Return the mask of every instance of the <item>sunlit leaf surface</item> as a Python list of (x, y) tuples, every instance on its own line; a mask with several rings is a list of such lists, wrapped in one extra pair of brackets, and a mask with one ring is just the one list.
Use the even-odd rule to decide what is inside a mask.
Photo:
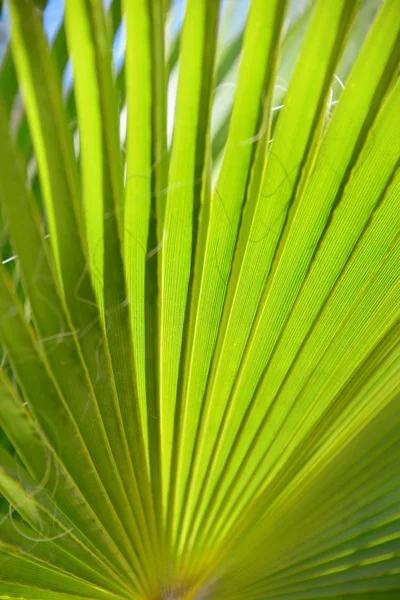
[(65, 0), (65, 5), (31, 0), (8, 0), (1, 14), (0, 117), (0, 600), (397, 600), (400, 593), (400, 0), (225, 0), (113, 0)]

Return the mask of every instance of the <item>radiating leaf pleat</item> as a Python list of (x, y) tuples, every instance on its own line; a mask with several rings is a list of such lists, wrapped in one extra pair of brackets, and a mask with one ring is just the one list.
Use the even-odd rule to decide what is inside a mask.
[[(306, 435), (308, 429), (332, 397), (339, 391), (340, 387), (355, 367), (393, 325), (396, 319), (396, 305), (399, 300), (399, 290), (395, 288), (396, 275), (395, 266), (399, 258), (399, 243), (389, 254), (382, 267), (375, 273), (371, 283), (360, 297), (344, 323), (342, 329), (323, 356), (321, 363), (309, 379), (309, 384), (304, 389), (299, 385), (300, 392), (295, 404), (287, 404), (292, 388), (288, 387), (282, 394), (279, 408), (271, 413), (268, 420), (268, 430), (264, 435), (264, 444), (260, 444), (260, 433), (254, 438), (254, 442), (241, 465), (242, 473), (251, 453), (254, 460), (250, 478), (246, 483), (239, 504), (236, 499), (235, 511), (241, 507), (241, 503), (251, 498), (253, 493), (258, 492), (260, 486), (265, 487), (274, 477), (283, 461), (288, 459), (296, 444), (301, 430), (301, 435)], [(363, 344), (358, 343), (354, 338), (354, 329), (358, 325)], [(231, 495), (229, 503), (224, 505), (225, 510), (229, 510), (230, 502), (235, 503), (235, 495)], [(327, 364), (332, 367), (331, 375), (326, 376)], [(235, 494), (240, 494), (240, 485), (235, 490)], [(320, 391), (316, 392), (316, 381)], [(228, 519), (235, 517), (231, 512)], [(303, 371), (306, 378), (308, 373)], [(301, 410), (302, 416), (298, 417)]]
[(68, 535), (61, 536), (53, 541), (40, 541), (46, 539), (22, 521), (15, 522), (15, 516), (12, 521), (8, 514), (0, 516), (0, 532), (1, 538), (0, 547), (2, 552), (7, 550), (2, 544), (24, 556), (40, 560), (43, 565), (57, 568), (66, 575), (70, 573), (83, 580), (117, 594), (127, 595), (127, 590), (114, 580), (115, 575), (94, 555), (84, 550)]
[[(210, 206), (210, 216), (205, 224), (206, 232), (203, 263), (197, 271), (200, 278), (192, 302), (189, 325), (189, 351), (186, 361), (183, 386), (185, 401), (183, 408), (182, 437), (178, 459), (178, 489), (179, 499), (177, 509), (180, 521), (177, 521), (181, 540), (185, 539), (194, 507), (190, 496), (186, 497), (186, 487), (197, 480), (197, 470), (201, 453), (195, 446), (196, 434), (202, 409), (202, 401), (222, 310), (241, 212), (244, 201), (253, 151), (252, 144), (246, 142), (255, 135), (260, 124), (261, 94), (272, 86), (271, 73), (276, 57), (276, 52), (286, 3), (269, 3), (266, 11), (265, 2), (253, 2), (247, 25), (238, 84), (225, 154), (216, 190)], [(196, 467), (191, 471), (192, 456), (195, 450)], [(257, 60), (253, 60), (257, 49)], [(185, 514), (181, 515), (184, 504)]]
[(78, 595), (84, 597), (115, 600), (121, 596), (101, 589), (96, 585), (92, 585), (70, 574), (61, 572), (56, 568), (42, 563), (36, 558), (25, 556), (16, 552), (9, 548), (2, 546), (0, 554), (0, 564), (1, 572), (0, 579), (3, 590), (5, 588), (4, 583), (9, 585), (14, 583), (20, 586), (27, 585), (31, 587), (34, 578), (36, 589), (43, 589), (47, 591), (64, 593), (74, 596)]
[(0, 371), (0, 423), (1, 427), (6, 433), (8, 438), (32, 477), (39, 477), (45, 474), (49, 457), (49, 453), (31, 416), (8, 377), (5, 375), (4, 371)]
[[(3, 582), (0, 593), (0, 600), (7, 600), (11, 599), (22, 600), (96, 600), (97, 596), (82, 595), (78, 593), (71, 594), (67, 592), (65, 593), (41, 588), (30, 585), (24, 585), (16, 583), (11, 583)], [(133, 600), (138, 600), (138, 596), (132, 596)], [(111, 596), (111, 599), (115, 600), (116, 596)]]
[[(111, 371), (110, 356), (108, 349), (90, 281), (90, 274), (85, 256), (79, 222), (79, 195), (73, 155), (68, 148), (68, 134), (64, 114), (54, 98), (53, 105), (51, 95), (41, 97), (45, 84), (40, 85), (41, 78), (51, 85), (54, 91), (54, 97), (59, 96), (59, 86), (40, 30), (31, 7), (25, 4), (16, 6), (16, 18), (23, 17), (27, 10), (34, 23), (17, 53), (20, 59), (21, 77), (27, 87), (26, 96), (27, 110), (32, 122), (39, 118), (42, 127), (37, 129), (36, 150), (44, 152), (39, 168), (43, 186), (49, 185), (47, 199), (49, 215), (54, 212), (54, 223), (50, 230), (50, 235), (58, 261), (58, 270), (63, 280), (61, 288), (70, 312), (72, 324), (79, 332), (79, 341), (104, 422), (107, 426), (107, 436), (114, 454), (119, 456), (120, 473), (125, 479), (130, 498), (138, 497), (137, 486), (134, 478), (127, 479), (130, 471), (126, 470), (128, 447), (120, 444), (120, 434), (124, 429), (119, 404), (121, 400), (121, 386), (129, 385), (124, 393), (126, 407), (128, 393), (130, 410), (133, 386), (130, 382), (131, 377), (130, 360), (118, 356), (115, 351), (111, 354), (119, 366), (117, 370)], [(123, 284), (118, 287), (119, 300), (107, 296), (104, 309), (109, 310), (107, 325), (110, 329), (109, 336), (121, 335), (120, 327), (112, 327), (114, 320), (127, 319), (127, 309), (124, 305), (126, 299)], [(108, 269), (115, 267), (114, 252), (120, 252), (118, 237), (116, 232), (113, 238), (108, 236), (109, 240), (115, 239), (113, 252), (106, 254)], [(125, 521), (125, 526), (131, 531), (130, 544), (135, 540), (140, 545), (136, 524), (131, 515)], [(39, 42), (40, 51), (22, 53), (26, 44)], [(110, 289), (113, 296), (115, 279), (109, 277), (105, 293)], [(39, 61), (47, 66), (36, 79)], [(113, 176), (113, 186), (122, 184), (116, 171)], [(107, 222), (109, 227), (115, 227), (113, 215)], [(125, 365), (123, 371), (125, 380), (121, 379), (120, 366)], [(115, 209), (108, 205), (104, 207), (106, 213)], [(129, 338), (122, 348), (130, 349)], [(88, 399), (80, 402), (82, 411)], [(114, 145), (119, 143), (117, 130)], [(126, 427), (133, 421), (126, 418)], [(59, 159), (52, 160), (58, 152)], [(18, 31), (15, 25), (14, 30), (16, 36)], [(70, 199), (75, 196), (75, 203)], [(139, 556), (144, 556), (141, 550)]]
[[(127, 487), (131, 488), (129, 494), (136, 519), (141, 524), (134, 537), (141, 537), (149, 559), (153, 560), (151, 553), (154, 518), (143, 440), (143, 431), (140, 423), (130, 328), (130, 317), (122, 258), (123, 220), (123, 178), (118, 126), (118, 110), (113, 78), (109, 34), (101, 5), (92, 6), (82, 2), (67, 2), (67, 30), (71, 46), (77, 50), (88, 45), (93, 49), (93, 54), (82, 70), (78, 66), (76, 77), (83, 87), (85, 81), (91, 82), (91, 95), (84, 93), (78, 100), (79, 127), (82, 139), (86, 141), (88, 151), (86, 163), (82, 165), (88, 181), (92, 182), (92, 176), (100, 183), (88, 198), (94, 212), (103, 225), (103, 231), (96, 234), (104, 237), (104, 250), (99, 260), (104, 260), (103, 270), (101, 275), (104, 299), (104, 324), (113, 372), (113, 380), (118, 398), (117, 411), (122, 431), (122, 448), (129, 456), (128, 469), (121, 473)], [(90, 147), (93, 130), (97, 138), (100, 151), (95, 162), (91, 162)], [(121, 440), (115, 441), (115, 449), (120, 452)], [(140, 560), (144, 562), (144, 552), (140, 552)], [(73, 58), (79, 62), (79, 52)], [(91, 121), (84, 117), (91, 113)]]
[(201, 3), (191, 0), (188, 5), (181, 39), (182, 57), (180, 65), (176, 112), (176, 123), (172, 145), (164, 228), (164, 239), (161, 252), (160, 343), (159, 412), (158, 418), (161, 454), (159, 459), (161, 463), (162, 489), (165, 512), (169, 489), (176, 403), (178, 390), (179, 368), (188, 302), (188, 295), (191, 276), (191, 270), (196, 239), (197, 223), (202, 187), (210, 104), (211, 84), (213, 80), (214, 57), (217, 31), (219, 2), (211, 1)]
[[(132, 336), (134, 348), (138, 399), (144, 440), (148, 443), (148, 425), (146, 379), (146, 361), (154, 360), (154, 351), (146, 345), (146, 317), (150, 312), (151, 319), (157, 323), (157, 308), (154, 314), (155, 303), (146, 302), (146, 273), (151, 209), (156, 206), (152, 197), (153, 138), (152, 119), (153, 115), (152, 96), (152, 30), (153, 26), (150, 5), (148, 1), (139, 1), (134, 5), (130, 2), (126, 2), (127, 36), (127, 51), (125, 71), (127, 94), (127, 136), (126, 140), (127, 156), (124, 217), (124, 250), (127, 286), (132, 326)], [(157, 272), (155, 278), (157, 282)]]
[[(368, 103), (364, 104), (364, 117), (359, 104), (354, 97), (354, 88), (358, 86), (364, 102), (374, 65), (376, 70), (376, 79), (369, 89), (373, 101), (374, 86), (381, 80), (383, 86), (390, 85), (396, 62), (394, 56), (398, 49), (393, 52), (393, 44), (396, 44), (396, 31), (392, 31), (393, 17), (396, 5), (389, 2), (385, 6), (359, 59), (353, 74), (348, 83), (352, 93), (344, 92), (324, 138), (315, 169), (303, 198), (299, 201), (299, 208), (304, 206), (302, 218), (295, 222), (292, 217), (289, 222), (290, 227), (287, 241), (278, 255), (279, 261), (275, 264), (285, 270), (285, 279), (281, 279), (278, 287), (277, 278), (278, 266), (274, 267), (272, 283), (268, 285), (256, 329), (246, 354), (245, 362), (241, 369), (239, 381), (236, 385), (235, 395), (246, 408), (245, 398), (250, 396), (254, 389), (250, 387), (252, 381), (256, 384), (257, 380), (249, 373), (255, 373), (261, 364), (266, 364), (266, 348), (273, 349), (273, 332), (278, 330), (277, 318), (282, 319), (277, 309), (282, 305), (282, 310), (288, 310), (288, 290), (292, 294), (295, 289), (293, 284), (300, 285), (301, 279), (298, 275), (299, 270), (304, 268), (299, 253), (299, 246), (293, 247), (291, 262), (287, 259), (283, 262), (283, 251), (287, 251), (289, 240), (297, 238), (308, 256), (312, 256), (312, 249), (309, 243), (311, 222), (319, 223), (321, 234), (323, 222), (315, 202), (316, 198), (328, 208), (341, 181), (338, 167), (332, 169), (328, 153), (340, 152), (341, 162), (344, 168), (344, 149), (339, 131), (342, 128), (347, 140), (349, 123), (354, 127), (362, 127), (364, 118), (370, 122), (375, 114), (378, 106), (373, 104), (371, 110)], [(322, 177), (325, 185), (317, 191), (313, 186), (313, 181), (317, 182)], [(304, 232), (293, 233), (295, 223), (300, 228), (307, 228), (308, 234), (304, 238)], [(385, 49), (388, 63), (387, 70), (381, 61), (383, 47)], [(349, 110), (357, 110), (357, 119), (353, 118), (348, 122)], [(260, 412), (254, 414), (254, 423), (259, 422)], [(232, 410), (232, 413), (240, 423), (240, 414)], [(243, 441), (247, 445), (252, 438), (242, 436)], [(277, 305), (272, 304), (272, 293), (275, 294)], [(374, 51), (379, 53), (379, 61), (374, 56)], [(260, 410), (265, 411), (264, 404), (260, 404)], [(327, 184), (327, 180), (332, 180), (332, 185)], [(237, 470), (233, 464), (235, 475)], [(322, 190), (329, 190), (328, 194)], [(353, 101), (354, 107), (350, 109)], [(346, 174), (343, 169), (342, 176)]]
[[(242, 561), (246, 546), (240, 541), (241, 566), (236, 570), (237, 582), (228, 580), (232, 589), (240, 591), (240, 579), (250, 577), (254, 581), (258, 580), (254, 570), (259, 569), (259, 580), (260, 592), (255, 597), (272, 596), (285, 593), (285, 588), (292, 586), (291, 593), (296, 594), (298, 588), (313, 586), (313, 578), (308, 579), (305, 571), (321, 562), (320, 570), (324, 568), (324, 556), (336, 559), (338, 580), (346, 593), (346, 578), (341, 577), (339, 563), (346, 569), (351, 567), (353, 552), (365, 552), (371, 559), (371, 563), (365, 556), (365, 568), (374, 563), (373, 554), (386, 561), (390, 542), (397, 540), (400, 534), (398, 517), (399, 479), (399, 442), (393, 434), (398, 426), (398, 397), (368, 425), (359, 434), (349, 446), (341, 447), (336, 457), (330, 462), (328, 471), (323, 467), (318, 471), (305, 476), (300, 473), (285, 493), (278, 496), (270, 504), (256, 531), (251, 532), (251, 546), (255, 548), (255, 538), (259, 540), (259, 550), (247, 565)], [(374, 583), (368, 580), (368, 570), (364, 575), (360, 572), (366, 590), (374, 590)], [(329, 570), (329, 563), (325, 568), (327, 577), (335, 578), (335, 569)], [(267, 556), (270, 572), (266, 574), (262, 556)], [(392, 567), (383, 563), (379, 566), (389, 574)], [(349, 572), (347, 591), (351, 591), (352, 572)], [(330, 579), (320, 583), (328, 592)], [(341, 481), (340, 487), (331, 484), (337, 479)], [(363, 570), (364, 566), (360, 557), (358, 568)], [(250, 584), (249, 593), (252, 598)]]
[(105, 491), (80, 432), (60, 390), (54, 380), (47, 362), (42, 360), (37, 342), (23, 315), (22, 308), (15, 296), (12, 285), (3, 268), (0, 271), (0, 301), (1, 307), (0, 336), (17, 374), (19, 384), (35, 417), (39, 422), (57, 457), (71, 475), (81, 493), (86, 497), (91, 507), (109, 532), (132, 561), (134, 555), (131, 544), (116, 512)]
[[(0, 491), (9, 502), (12, 508), (1, 516), (1, 539), (6, 542), (12, 532), (15, 540), (19, 538), (19, 543), (30, 542), (35, 550), (38, 544), (51, 554), (52, 561), (60, 549), (62, 555), (70, 555), (90, 569), (95, 568), (98, 573), (106, 573), (109, 582), (116, 581), (121, 585), (126, 573), (119, 563), (114, 564), (113, 556), (109, 561), (109, 540), (103, 536), (105, 543), (104, 547), (99, 536), (99, 527), (88, 510), (83, 506), (73, 486), (67, 481), (69, 497), (71, 508), (65, 509), (65, 513), (74, 513), (71, 521), (58, 509), (54, 502), (56, 501), (60, 510), (64, 508), (62, 501), (62, 488), (67, 489), (64, 480), (66, 475), (54, 457), (48, 457), (46, 471), (40, 480), (33, 480), (17, 460), (2, 450), (1, 455), (2, 465), (0, 473)], [(32, 529), (32, 533), (14, 516), (17, 512)], [(54, 545), (56, 549), (47, 547), (49, 544)], [(94, 543), (88, 537), (95, 539)]]
[[(71, 411), (75, 418), (103, 482), (115, 503), (121, 507), (121, 515), (127, 515), (125, 519), (132, 532), (138, 531), (132, 525), (132, 513), (127, 504), (128, 499), (122, 486), (114, 459), (111, 453), (105, 429), (98, 406), (99, 396), (104, 408), (110, 402), (106, 387), (110, 388), (110, 383), (94, 390), (87, 376), (86, 366), (82, 362), (80, 350), (76, 340), (80, 338), (79, 331), (74, 331), (68, 315), (64, 313), (64, 308), (58, 294), (54, 275), (43, 240), (39, 218), (33, 199), (23, 184), (22, 167), (15, 153), (4, 122), (0, 113), (0, 125), (4, 140), (1, 151), (5, 156), (11, 156), (13, 169), (4, 169), (7, 161), (1, 160), (2, 178), (2, 188), (0, 194), (8, 220), (11, 234), (21, 265), (23, 279), (30, 297), (34, 321), (40, 333), (40, 342), (54, 372)], [(95, 355), (91, 357), (95, 384), (99, 377), (100, 361), (99, 344), (103, 342), (101, 337), (96, 343)], [(110, 428), (112, 421), (108, 417), (106, 423)], [(30, 246), (25, 245), (27, 236), (30, 241)], [(65, 370), (69, 365), (69, 373)], [(89, 335), (94, 333), (93, 328)], [(107, 408), (108, 415), (111, 409)], [(86, 341), (91, 341), (85, 336)]]
[[(392, 180), (400, 149), (394, 149), (391, 159), (383, 152), (393, 132), (394, 120), (398, 104), (398, 90), (394, 90), (381, 115), (371, 138), (360, 158), (360, 165), (347, 188), (334, 216), (286, 327), (253, 403), (245, 421), (241, 423), (241, 413), (235, 411), (228, 422), (229, 429), (225, 435), (226, 449), (234, 440), (236, 448), (244, 449), (257, 434), (259, 448), (269, 449), (268, 440), (274, 438), (274, 422), (283, 424), (285, 414), (295, 421), (297, 417), (293, 405), (286, 404), (288, 395), (301, 393), (308, 374), (315, 364), (309, 358), (316, 329), (325, 337), (325, 346), (316, 346), (314, 360), (318, 360), (323, 352), (338, 334), (337, 329), (334, 334), (329, 328), (346, 317), (352, 296), (350, 290), (358, 291), (366, 286), (398, 235), (398, 204), (399, 184), (398, 175)], [(321, 314), (324, 307), (317, 302), (318, 293), (326, 294), (336, 284), (335, 275), (342, 278), (338, 283), (338, 289), (333, 291), (325, 315)], [(382, 178), (376, 178), (376, 187), (371, 185), (365, 190), (366, 178), (364, 168), (370, 170), (371, 165), (376, 165)], [(355, 250), (346, 274), (342, 272), (349, 254), (357, 242), (361, 245)], [(230, 469), (237, 481), (237, 467), (241, 464), (230, 456)], [(292, 345), (296, 346), (296, 352), (301, 353), (299, 365), (295, 364), (296, 354), (291, 354)], [(244, 391), (240, 386), (236, 397), (243, 399)], [(363, 227), (366, 227), (365, 239), (359, 240)], [(381, 243), (379, 253), (376, 246), (378, 237)], [(238, 430), (240, 437), (235, 441), (233, 435)], [(301, 374), (302, 379), (294, 379), (296, 372)], [(221, 449), (218, 458), (222, 461), (224, 454)], [(379, 206), (371, 218), (374, 205)], [(286, 373), (290, 373), (289, 381), (285, 381)], [(274, 458), (270, 453), (269, 460), (272, 465)], [(324, 394), (324, 403), (328, 401), (328, 396)], [(313, 313), (313, 320), (306, 320)], [(307, 397), (312, 397), (311, 392), (307, 392)], [(239, 470), (243, 474), (243, 463)], [(337, 254), (337, 264), (333, 263)], [(229, 476), (225, 469), (224, 477)], [(309, 343), (306, 336), (311, 337)]]
[[(338, 2), (335, 7), (336, 22), (332, 21), (332, 5), (323, 1), (317, 4), (298, 63), (285, 98), (285, 105), (280, 114), (273, 138), (255, 206), (249, 206), (251, 223), (245, 223), (240, 234), (223, 315), (207, 391), (206, 406), (219, 406), (211, 412), (207, 408), (201, 431), (202, 467), (196, 471), (197, 489), (204, 498), (209, 488), (203, 482), (206, 474), (210, 485), (218, 481), (220, 470), (215, 470), (214, 458), (220, 459), (221, 463), (225, 455), (221, 447), (227, 431), (231, 443), (243, 414), (236, 409), (235, 394), (231, 395), (232, 388), (271, 265), (290, 208), (296, 201), (296, 193), (301, 194), (301, 177), (306, 178), (315, 158), (320, 128), (324, 120), (324, 106), (327, 100), (330, 82), (355, 8), (354, 3)], [(201, 515), (197, 503), (196, 514), (198, 520)], [(196, 536), (198, 529), (194, 528), (191, 536)], [(232, 414), (236, 422), (232, 426)], [(211, 467), (207, 464), (211, 457)]]

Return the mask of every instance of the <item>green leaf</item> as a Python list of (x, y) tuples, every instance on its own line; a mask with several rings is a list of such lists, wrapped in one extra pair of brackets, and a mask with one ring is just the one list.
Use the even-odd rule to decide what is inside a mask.
[[(127, 522), (132, 528), (132, 513), (127, 504), (127, 498), (121, 483), (118, 493), (117, 488), (119, 476), (108, 442), (98, 405), (98, 397), (109, 403), (106, 387), (97, 388), (95, 393), (87, 376), (85, 366), (81, 361), (80, 352), (75, 333), (68, 316), (64, 314), (63, 307), (59, 296), (51, 267), (47, 261), (47, 254), (41, 234), (39, 220), (33, 200), (24, 186), (21, 164), (12, 147), (11, 139), (6, 142), (8, 136), (5, 124), (3, 130), (5, 142), (1, 149), (11, 154), (14, 170), (3, 171), (4, 198), (13, 195), (16, 200), (11, 204), (7, 203), (6, 208), (12, 238), (20, 257), (23, 277), (30, 296), (34, 319), (41, 335), (40, 342), (57, 377), (68, 406), (94, 460), (94, 465), (105, 483), (109, 482), (109, 493), (116, 503), (121, 502), (121, 514), (125, 513)], [(98, 379), (99, 341), (97, 341), (97, 353), (93, 357), (94, 376)], [(25, 243), (27, 234), (31, 242), (29, 249)], [(72, 370), (67, 374), (65, 367), (69, 365)], [(70, 443), (68, 436), (64, 439), (66, 444)], [(21, 214), (25, 215), (26, 221), (20, 219)], [(0, 113), (0, 129), (2, 126), (2, 118)], [(98, 427), (91, 427), (95, 421)], [(48, 301), (43, 303), (43, 297)]]
[[(129, 457), (128, 469), (122, 473), (126, 486), (133, 488), (129, 495), (137, 519), (140, 523), (139, 532), (135, 532), (132, 537), (141, 537), (151, 562), (152, 558), (150, 551), (154, 526), (151, 496), (137, 400), (136, 378), (132, 369), (134, 362), (130, 332), (129, 311), (122, 258), (123, 184), (121, 155), (119, 141), (117, 102), (112, 79), (110, 42), (102, 5), (87, 7), (84, 1), (67, 5), (67, 33), (69, 42), (78, 53), (73, 55), (74, 65), (83, 47), (93, 47), (93, 53), (84, 69), (76, 68), (76, 80), (85, 94), (77, 98), (79, 126), (84, 152), (82, 164), (84, 193), (86, 194), (87, 220), (92, 223), (93, 215), (97, 215), (93, 223), (94, 240), (89, 238), (89, 251), (98, 245), (104, 235), (104, 245), (99, 260), (104, 261), (103, 269), (95, 276), (100, 278), (104, 300), (104, 322), (113, 373), (113, 381), (118, 400), (116, 407), (124, 443), (123, 448)], [(94, 137), (100, 152), (95, 157), (90, 149)], [(98, 181), (94, 189), (90, 187), (92, 181)], [(104, 229), (99, 231), (99, 222), (104, 223)], [(119, 439), (114, 447), (120, 445)], [(141, 549), (140, 555), (146, 551)]]
[[(176, 113), (177, 124), (175, 128), (172, 146), (164, 230), (164, 241), (161, 252), (160, 315), (160, 357), (159, 422), (163, 424), (159, 431), (161, 453), (160, 457), (164, 504), (168, 499), (169, 474), (171, 467), (173, 436), (180, 436), (174, 428), (179, 372), (179, 357), (182, 351), (183, 337), (187, 317), (191, 270), (198, 227), (197, 221), (203, 189), (207, 187), (207, 180), (202, 181), (208, 158), (207, 135), (215, 53), (219, 3), (211, 0), (202, 5), (193, 0), (189, 4), (183, 28), (181, 46), (184, 59), (180, 66)], [(200, 21), (202, 28), (197, 27)]]
[[(196, 435), (211, 357), (217, 334), (237, 232), (238, 224), (244, 199), (252, 154), (251, 144), (240, 144), (256, 135), (260, 105), (260, 94), (272, 84), (272, 79), (267, 76), (268, 71), (274, 63), (275, 55), (286, 3), (271, 3), (266, 12), (264, 3), (256, 2), (252, 6), (246, 32), (237, 92), (232, 114), (227, 145), (214, 199), (210, 207), (210, 215), (203, 225), (206, 230), (202, 262), (197, 269), (201, 276), (192, 300), (188, 341), (189, 354), (186, 360), (183, 391), (185, 402), (183, 407), (180, 427), (182, 434), (177, 465), (179, 502), (177, 511), (180, 516), (184, 502), (186, 507), (184, 526), (177, 521), (182, 536), (187, 535), (188, 520), (194, 509), (191, 499), (187, 500), (185, 490), (188, 483), (192, 454), (195, 449)], [(258, 47), (262, 48), (255, 62), (254, 57)], [(192, 472), (189, 480), (194, 481)], [(265, 39), (265, 30), (269, 35)]]
[[(195, 467), (193, 478), (197, 483), (197, 489), (193, 493), (207, 494), (208, 487), (204, 485), (204, 477), (207, 472), (209, 485), (213, 485), (222, 472), (217, 467), (214, 481), (214, 462), (209, 471), (208, 456), (218, 457), (222, 461), (226, 455), (220, 447), (226, 439), (226, 430), (229, 430), (226, 448), (232, 443), (245, 408), (243, 401), (247, 391), (241, 395), (241, 406), (239, 410), (234, 403), (235, 395), (230, 396), (257, 309), (271, 266), (275, 251), (291, 205), (295, 202), (296, 194), (301, 194), (301, 178), (306, 178), (315, 157), (320, 128), (324, 118), (322, 108), (327, 99), (330, 82), (354, 8), (349, 3), (339, 2), (335, 8), (336, 22), (332, 22), (332, 7), (323, 2), (317, 3), (298, 65), (285, 98), (285, 106), (281, 111), (268, 156), (268, 160), (260, 186), (260, 193), (248, 228), (244, 226), (238, 240), (236, 259), (230, 278), (231, 292), (227, 297), (214, 356), (213, 370), (210, 376), (203, 421), (200, 428), (199, 454), (203, 456), (202, 465)], [(210, 412), (209, 407), (215, 405), (218, 397), (218, 408)], [(247, 377), (246, 384), (250, 385), (251, 379)]]
[[(400, 70), (400, 0), (319, 0), (300, 2), (252, 0), (248, 4), (190, 0), (183, 5), (163, 0), (114, 1), (104, 6), (103, 0), (66, 0), (63, 22), (52, 46), (48, 41), (43, 16), (46, 3), (29, 0), (8, 0), (12, 37), (0, 73), (0, 599), (237, 600), (395, 600), (400, 591), (400, 309)], [(125, 45), (121, 69), (113, 66), (113, 44)], [(72, 90), (63, 88), (64, 70), (72, 62)]]

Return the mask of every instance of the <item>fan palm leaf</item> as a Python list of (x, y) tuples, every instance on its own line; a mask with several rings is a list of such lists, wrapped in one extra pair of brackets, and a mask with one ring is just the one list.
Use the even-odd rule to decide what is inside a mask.
[[(169, 3), (163, 0), (114, 1), (107, 11), (100, 0), (66, 0), (64, 22), (50, 47), (43, 23), (43, 3), (32, 0), (9, 0), (11, 43), (0, 69), (0, 204), (2, 225), (0, 279), (0, 432), (0, 599), (137, 599), (394, 600), (400, 595), (400, 352), (400, 81), (400, 1), (314, 0), (297, 17), (287, 0), (251, 0), (243, 31), (226, 40), (230, 11), (217, 0), (187, 0), (182, 29), (166, 40)], [(122, 67), (113, 65), (112, 42), (123, 21), (127, 36)], [(176, 71), (179, 77), (173, 121), (168, 88)], [(73, 86), (62, 82), (69, 59), (73, 67)], [(234, 92), (223, 103), (217, 91), (226, 84)]]

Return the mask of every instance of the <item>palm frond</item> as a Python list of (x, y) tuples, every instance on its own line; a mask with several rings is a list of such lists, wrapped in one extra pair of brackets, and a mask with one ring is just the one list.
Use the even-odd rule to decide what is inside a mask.
[[(299, 6), (286, 0), (254, 0), (238, 8), (218, 0), (187, 0), (182, 27), (174, 21), (180, 7), (165, 0), (115, 0), (104, 7), (102, 0), (66, 0), (63, 23), (50, 43), (42, 19), (46, 3), (30, 0), (9, 0), (10, 44), (0, 66), (0, 359), (0, 599), (38, 600), (101, 599), (395, 600), (400, 595), (400, 172), (400, 0), (312, 0)], [(116, 65), (112, 46), (126, 37), (126, 44)], [(229, 37), (234, 17), (240, 23)]]

